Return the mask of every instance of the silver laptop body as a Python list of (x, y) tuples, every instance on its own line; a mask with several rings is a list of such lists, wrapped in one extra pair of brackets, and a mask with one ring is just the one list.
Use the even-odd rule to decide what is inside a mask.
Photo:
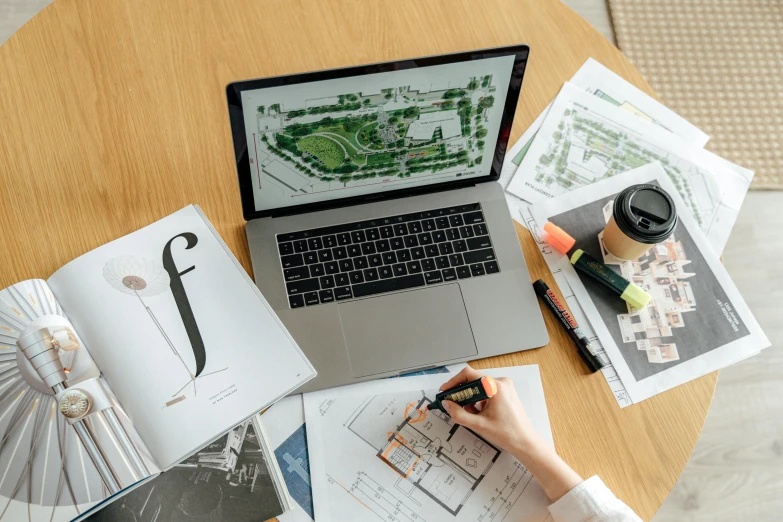
[[(237, 160), (247, 225), (246, 230), (256, 284), (318, 371), (318, 376), (299, 391), (311, 391), (539, 347), (549, 342), (523, 254), (501, 187), (496, 181), (505, 148), (527, 54), (527, 46), (514, 47), (409, 61), (419, 68), (444, 63), (461, 63), (489, 56), (513, 55), (515, 67), (489, 175), (470, 180), (444, 174), (448, 182), (389, 190), (364, 195), (363, 200), (334, 198), (311, 205), (293, 205), (270, 215), (259, 215), (243, 181), (243, 176), (284, 194), (300, 195), (272, 156), (263, 158), (256, 150), (248, 153), (248, 144), (237, 148)], [(428, 123), (439, 116), (450, 117), (450, 108), (440, 106), (446, 95), (436, 90), (431, 96), (438, 110), (407, 123), (401, 112), (388, 111), (381, 121), (389, 122), (389, 114), (398, 114), (407, 127), (407, 139), (424, 127), (424, 138), (453, 148), (458, 144), (471, 151), (466, 133), (446, 140), (448, 123), (441, 123), (430, 139)], [(409, 138), (394, 155), (401, 169), (420, 164), (405, 158), (428, 154)], [(263, 79), (229, 85), (229, 107), (243, 100), (241, 92), (266, 87)], [(428, 89), (397, 88), (383, 107), (406, 107), (411, 97)], [(479, 100), (498, 93), (478, 85), (486, 76), (477, 76), (459, 99)], [(388, 63), (356, 70), (327, 71), (360, 82), (369, 69), (388, 70)], [(241, 111), (231, 113), (235, 145), (250, 133), (235, 123)], [(480, 173), (472, 161), (451, 169)], [(323, 72), (302, 76), (301, 81), (322, 81)], [(359, 98), (370, 99), (369, 108), (377, 100), (365, 91)], [(320, 131), (313, 133), (343, 143), (340, 139)], [(447, 158), (446, 147), (432, 157)], [(309, 148), (306, 142), (300, 137), (296, 147)], [(361, 145), (358, 132), (352, 146)], [(483, 123), (491, 124), (490, 116), (484, 115)], [(372, 111), (352, 113), (359, 117)], [(309, 188), (300, 192), (310, 198)], [(249, 153), (253, 161), (241, 157)], [(284, 123), (287, 113), (280, 111)]]

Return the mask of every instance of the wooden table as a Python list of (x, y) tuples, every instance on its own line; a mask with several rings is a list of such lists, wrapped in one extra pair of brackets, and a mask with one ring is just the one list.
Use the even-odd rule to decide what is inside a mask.
[[(270, 0), (261, 1), (121, 0), (57, 0), (0, 47), (0, 233), (3, 249), (0, 288), (27, 278), (46, 277), (67, 261), (192, 203), (199, 203), (247, 271), (251, 270), (240, 205), (224, 91), (229, 81), (528, 42), (532, 51), (511, 138), (514, 142), (585, 60), (592, 56), (652, 95), (652, 91), (623, 55), (595, 30), (557, 0), (482, 1)], [(543, 349), (477, 361), (478, 368), (539, 363), (558, 452), (583, 476), (597, 474), (644, 519), (651, 518), (675, 483), (697, 441), (717, 381), (717, 372), (621, 411), (600, 374), (588, 375), (565, 334), (545, 311), (551, 342)], [(533, 278), (555, 284), (526, 229), (517, 229)]]

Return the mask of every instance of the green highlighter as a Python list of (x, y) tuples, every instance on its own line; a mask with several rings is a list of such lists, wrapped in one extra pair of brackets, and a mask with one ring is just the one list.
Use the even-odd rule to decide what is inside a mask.
[(577, 269), (583, 273), (591, 277), (616, 293), (624, 300), (636, 309), (641, 309), (645, 307), (650, 300), (651, 296), (646, 292), (631, 282), (621, 276), (601, 262), (580, 249), (577, 249), (572, 255), (570, 259), (571, 264)]

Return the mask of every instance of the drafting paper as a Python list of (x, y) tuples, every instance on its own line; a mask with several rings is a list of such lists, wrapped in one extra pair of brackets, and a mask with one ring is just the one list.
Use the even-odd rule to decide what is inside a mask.
[(623, 110), (670, 132), (697, 147), (704, 147), (708, 141), (710, 137), (700, 129), (658, 101), (630, 83), (594, 59), (590, 57), (568, 82)]
[[(769, 346), (769, 342), (696, 223), (660, 164), (654, 163), (532, 206), (531, 212), (538, 226), (549, 220), (576, 239), (576, 247), (601, 260), (652, 295), (650, 303), (643, 310), (636, 310), (594, 280), (574, 270), (567, 256), (553, 253), (544, 257), (552, 271), (562, 271), (621, 380), (631, 401), (635, 403), (748, 357)], [(633, 261), (619, 261), (607, 252), (601, 242), (603, 228), (611, 215), (611, 208), (616, 194), (626, 187), (638, 183), (655, 183), (665, 189), (673, 198), (678, 211), (679, 221), (673, 234), (664, 242), (655, 245), (645, 256)]]
[(502, 185), (508, 206), (513, 219), (523, 225), (525, 224), (520, 212), (530, 204), (524, 200), (507, 190), (517, 170), (519, 165), (533, 141), (551, 106), (551, 102), (505, 155), (498, 182)]
[(721, 159), (705, 150), (688, 144), (659, 126), (644, 121), (567, 83), (556, 99), (531, 146), (508, 187), (509, 191), (528, 202), (535, 203), (561, 195), (654, 161), (660, 161), (674, 185), (717, 253), (722, 251), (737, 217), (741, 203), (749, 186), (750, 172)]
[[(289, 493), (296, 503), (295, 510), (278, 517), (283, 522), (313, 521), (313, 507), (304, 410), (301, 393), (283, 399), (265, 411), (261, 418), (270, 445), (274, 450), (275, 456), (284, 478)], [(405, 378), (409, 376), (457, 373), (467, 365), (460, 363), (402, 375), (394, 378)]]
[[(646, 121), (651, 122), (698, 147), (703, 147), (709, 139), (708, 135), (674, 112), (592, 58), (589, 58), (569, 81), (573, 85)], [(505, 190), (525, 155), (529, 149), (551, 106), (551, 101), (505, 156), (499, 181)], [(519, 210), (527, 203), (516, 195), (506, 192), (506, 198), (513, 218), (524, 226), (524, 219), (520, 217)]]
[[(466, 428), (454, 424), (447, 415), (440, 412), (421, 413), (443, 382), (441, 376), (423, 376), (394, 380), (382, 380), (306, 394), (304, 400), (312, 475), (320, 479), (312, 483), (316, 518), (319, 522), (344, 520), (361, 521), (420, 522), (501, 520), (542, 521), (547, 518), (549, 501), (539, 484), (517, 460)], [(484, 372), (495, 377), (506, 376), (512, 379), (531, 422), (547, 443), (553, 444), (540, 375), (536, 365), (488, 370)]]

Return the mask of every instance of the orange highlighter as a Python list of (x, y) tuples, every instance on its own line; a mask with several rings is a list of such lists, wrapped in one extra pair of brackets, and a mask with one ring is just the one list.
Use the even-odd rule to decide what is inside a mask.
[(427, 410), (440, 410), (446, 412), (442, 405), (442, 400), (447, 400), (452, 401), (462, 406), (473, 404), (493, 397), (497, 392), (497, 384), (493, 378), (488, 376), (485, 376), (477, 380), (463, 384), (437, 394), (435, 401), (427, 406)]

